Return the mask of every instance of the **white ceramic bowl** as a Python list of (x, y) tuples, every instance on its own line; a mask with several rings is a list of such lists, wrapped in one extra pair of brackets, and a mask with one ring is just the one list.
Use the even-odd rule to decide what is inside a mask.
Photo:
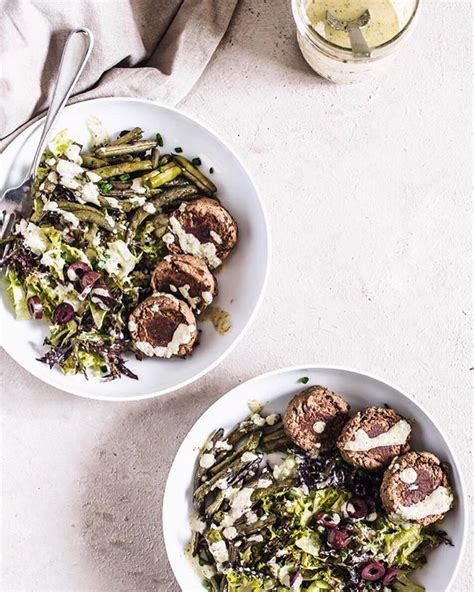
[(163, 533), (168, 557), (176, 579), (184, 592), (197, 592), (204, 589), (183, 550), (190, 540), (189, 518), (192, 512), (192, 483), (197, 453), (211, 431), (219, 427), (230, 428), (249, 415), (247, 402), (255, 398), (265, 404), (265, 411), (283, 412), (292, 396), (306, 387), (297, 382), (301, 376), (308, 376), (310, 380), (307, 386), (319, 384), (326, 386), (343, 396), (351, 404), (351, 413), (368, 406), (388, 404), (404, 416), (415, 420), (412, 445), (414, 449), (430, 451), (451, 465), (453, 486), (456, 493), (456, 504), (441, 525), (448, 533), (455, 546), (441, 546), (430, 554), (428, 562), (416, 575), (416, 581), (425, 587), (428, 592), (448, 592), (454, 580), (462, 556), (467, 530), (467, 508), (466, 493), (455, 456), (442, 430), (435, 421), (418, 403), (395, 387), (372, 376), (351, 370), (338, 368), (313, 366), (283, 369), (257, 377), (238, 386), (219, 399), (198, 420), (188, 434), (177, 453), (170, 471), (165, 491), (163, 505)]
[[(111, 382), (80, 376), (65, 376), (59, 369), (53, 369), (35, 360), (43, 352), (42, 343), (47, 331), (46, 323), (35, 321), (15, 321), (3, 281), (0, 309), (2, 344), (5, 350), (22, 366), (44, 382), (68, 392), (90, 398), (112, 400), (132, 400), (161, 395), (189, 384), (211, 370), (229, 353), (243, 335), (255, 314), (262, 297), (269, 267), (269, 236), (264, 208), (252, 179), (239, 159), (225, 143), (202, 124), (177, 110), (148, 101), (128, 98), (108, 98), (91, 100), (66, 107), (55, 131), (68, 128), (72, 137), (87, 146), (90, 142), (85, 120), (92, 115), (99, 117), (112, 135), (137, 125), (144, 129), (144, 137), (152, 137), (160, 131), (165, 141), (164, 150), (171, 151), (177, 146), (183, 147), (184, 154), (201, 158), (203, 171), (214, 168), (213, 179), (218, 188), (218, 196), (235, 218), (239, 227), (239, 242), (218, 276), (219, 296), (214, 303), (229, 312), (232, 320), (232, 330), (223, 336), (216, 332), (210, 322), (200, 323), (201, 343), (187, 360), (170, 360), (148, 359), (140, 362), (130, 357), (127, 366), (140, 377), (137, 381), (125, 377)], [(18, 184), (26, 173), (39, 139), (40, 131), (38, 122), (24, 130), (1, 155), (0, 189)]]

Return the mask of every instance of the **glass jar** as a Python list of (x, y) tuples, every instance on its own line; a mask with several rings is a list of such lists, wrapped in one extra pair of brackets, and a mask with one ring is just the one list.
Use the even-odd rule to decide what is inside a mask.
[(371, 57), (355, 57), (350, 48), (337, 45), (327, 39), (322, 31), (318, 32), (312, 25), (308, 17), (307, 8), (310, 0), (292, 0), (293, 15), (297, 26), (297, 38), (303, 56), (312, 69), (325, 78), (332, 81), (342, 83), (356, 83), (367, 79), (388, 66), (413, 29), (419, 9), (419, 0), (391, 0), (399, 22), (399, 32), (387, 41), (371, 49)]

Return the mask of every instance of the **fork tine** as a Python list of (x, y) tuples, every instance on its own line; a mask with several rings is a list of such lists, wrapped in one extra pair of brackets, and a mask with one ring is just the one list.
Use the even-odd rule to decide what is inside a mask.
[[(15, 221), (16, 217), (15, 213), (9, 213), (5, 211), (3, 213), (2, 227), (0, 233), (0, 240), (7, 238), (10, 234), (13, 228)], [(1, 247), (0, 248), (0, 267), (2, 263), (8, 252), (10, 248), (10, 243)]]

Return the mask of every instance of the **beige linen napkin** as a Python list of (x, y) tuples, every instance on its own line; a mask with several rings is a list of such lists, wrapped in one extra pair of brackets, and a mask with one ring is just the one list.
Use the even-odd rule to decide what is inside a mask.
[(75, 89), (75, 96), (70, 102), (96, 97), (113, 96), (131, 96), (152, 99), (169, 104), (175, 104), (187, 94), (202, 73), (226, 30), (238, 0), (0, 0), (0, 139), (0, 151), (20, 131), (20, 127), (47, 107), (65, 41), (70, 31), (81, 26), (89, 28), (94, 33), (95, 41), (93, 53)]

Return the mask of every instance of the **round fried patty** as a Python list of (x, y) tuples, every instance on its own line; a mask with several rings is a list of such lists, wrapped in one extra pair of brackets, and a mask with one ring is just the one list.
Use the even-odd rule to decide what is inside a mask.
[(218, 268), (236, 244), (238, 231), (236, 223), (230, 214), (218, 201), (208, 198), (202, 198), (191, 202), (183, 203), (177, 211), (170, 218), (167, 231), (163, 238), (170, 252), (190, 254), (201, 258), (205, 260), (210, 269)]
[[(407, 421), (393, 410), (380, 407), (369, 407), (355, 414), (344, 427), (337, 441), (337, 446), (344, 460), (354, 466), (368, 470), (378, 470), (388, 465), (393, 458), (409, 450), (411, 429)], [(404, 440), (403, 444), (395, 445), (377, 446), (367, 450), (350, 450), (346, 447), (354, 441), (360, 429), (371, 439), (387, 432), (401, 421), (406, 422), (405, 428), (409, 432)]]
[(152, 275), (151, 284), (154, 291), (172, 293), (179, 298), (185, 300), (194, 311), (198, 314), (204, 310), (212, 301), (218, 291), (217, 281), (203, 260), (191, 255), (178, 254), (165, 257), (156, 267)]
[(195, 343), (198, 333), (196, 327), (196, 319), (188, 304), (169, 294), (156, 293), (146, 299), (138, 305), (130, 315), (128, 326), (133, 341), (138, 350), (148, 356), (155, 356), (168, 358), (173, 356), (184, 357), (190, 353)]
[[(405, 514), (403, 509), (423, 501), (438, 488), (446, 488), (451, 499), (451, 504), (447, 501), (446, 511), (450, 508), (452, 501), (452, 494), (446, 470), (434, 454), (426, 452), (416, 452), (412, 451), (393, 460), (390, 466), (385, 470), (381, 487), (381, 500), (386, 510), (396, 517), (403, 519)], [(441, 520), (446, 512), (431, 514), (413, 520), (425, 526)]]
[(283, 419), (284, 428), (287, 435), (293, 442), (305, 451), (327, 451), (334, 447), (337, 438), (349, 412), (349, 404), (337, 394), (322, 386), (315, 386), (306, 389), (293, 397), (288, 406)]

